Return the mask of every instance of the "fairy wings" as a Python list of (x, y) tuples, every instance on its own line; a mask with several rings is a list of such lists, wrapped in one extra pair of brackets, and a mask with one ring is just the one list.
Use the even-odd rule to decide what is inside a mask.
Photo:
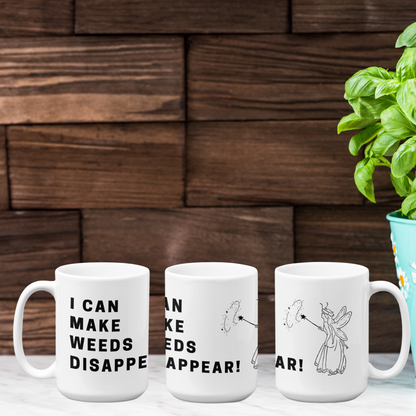
[(347, 325), (350, 320), (352, 315), (351, 311), (347, 312), (347, 310), (346, 306), (343, 306), (337, 315), (334, 320), (334, 322), (332, 325), (336, 336), (338, 336), (341, 340), (345, 341), (349, 340), (348, 339), (347, 335), (340, 329)]

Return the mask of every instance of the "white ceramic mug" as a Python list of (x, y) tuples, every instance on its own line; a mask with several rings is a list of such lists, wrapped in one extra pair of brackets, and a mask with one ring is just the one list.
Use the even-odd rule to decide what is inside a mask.
[[(406, 303), (399, 289), (391, 283), (383, 281), (369, 282), (369, 269), (360, 265), (345, 263), (333, 263), (317, 262), (289, 264), (276, 268), (275, 273), (276, 347), (276, 384), (279, 391), (288, 398), (301, 401), (320, 402), (334, 402), (350, 400), (362, 394), (367, 386), (368, 378), (387, 379), (398, 375), (405, 365), (408, 357), (410, 342), (410, 323)], [(372, 295), (381, 291), (390, 292), (396, 299), (400, 308), (402, 324), (402, 343), (399, 358), (393, 367), (385, 371), (375, 369), (369, 362), (369, 300)]]
[(166, 378), (168, 390), (179, 399), (196, 402), (229, 402), (243, 400), (255, 390), (257, 381), (257, 334), (258, 330), (257, 319), (257, 271), (254, 267), (231, 263), (189, 263), (172, 266), (166, 269), (165, 280)]
[[(148, 348), (149, 286), (149, 270), (143, 266), (121, 263), (80, 263), (61, 266), (55, 271), (55, 281), (40, 281), (30, 284), (21, 294), (16, 309), (14, 323), (14, 345), (16, 358), (26, 373), (34, 377), (43, 378), (55, 377), (58, 390), (68, 398), (85, 401), (109, 402), (134, 399), (139, 396), (146, 390), (148, 382), (148, 366), (147, 362)], [(24, 354), (22, 342), (22, 331), (24, 307), (28, 298), (36, 291), (47, 291), (54, 296), (56, 303), (56, 358), (54, 363), (46, 369), (39, 370), (29, 364)]]

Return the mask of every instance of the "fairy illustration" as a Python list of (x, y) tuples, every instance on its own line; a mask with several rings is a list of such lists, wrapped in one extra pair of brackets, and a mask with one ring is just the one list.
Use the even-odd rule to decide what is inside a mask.
[(326, 334), (325, 340), (319, 350), (314, 363), (318, 372), (330, 375), (343, 374), (345, 370), (347, 362), (345, 351), (349, 347), (345, 344), (348, 338), (341, 328), (345, 327), (349, 322), (352, 316), (352, 311), (347, 312), (347, 307), (344, 305), (334, 319), (334, 312), (328, 308), (328, 302), (325, 307), (321, 303), (321, 315), (323, 322), (321, 327), (309, 319), (302, 312), (304, 308), (304, 300), (297, 299), (286, 309), (283, 319), (283, 324), (289, 332), (293, 326), (302, 322), (308, 322)]
[(317, 328), (325, 333), (326, 337), (317, 355), (314, 363), (319, 373), (327, 373), (330, 375), (343, 374), (345, 370), (347, 362), (345, 351), (348, 347), (345, 343), (348, 339), (347, 335), (340, 329), (347, 325), (350, 320), (352, 315), (351, 311), (347, 312), (346, 306), (343, 306), (334, 319), (334, 312), (328, 308), (328, 304), (324, 307), (321, 303), (321, 316), (323, 320), (323, 326)]

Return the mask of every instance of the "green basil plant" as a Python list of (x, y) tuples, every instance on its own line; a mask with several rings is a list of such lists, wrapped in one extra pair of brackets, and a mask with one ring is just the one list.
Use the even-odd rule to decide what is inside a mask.
[(392, 183), (398, 195), (405, 198), (402, 203), (401, 210), (404, 215), (411, 219), (416, 220), (416, 183), (415, 176), (416, 156), (416, 22), (404, 30), (397, 40), (395, 48), (405, 47), (404, 51), (396, 66), (396, 73), (382, 68), (372, 67), (358, 71), (345, 84), (345, 97), (355, 112), (342, 118), (338, 125), (338, 132), (360, 129), (361, 130), (350, 139), (349, 150), (352, 155), (357, 156), (361, 147), (365, 144), (364, 159), (357, 163), (354, 175), (356, 186), (363, 195), (371, 201), (375, 202), (374, 188), (372, 176), (376, 166), (384, 166), (390, 168), (390, 175)]

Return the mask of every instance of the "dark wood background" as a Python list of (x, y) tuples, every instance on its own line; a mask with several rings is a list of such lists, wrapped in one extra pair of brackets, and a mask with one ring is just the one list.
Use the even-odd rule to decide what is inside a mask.
[[(18, 295), (32, 280), (54, 280), (54, 269), (63, 264), (82, 261), (118, 261), (142, 264), (151, 268), (150, 353), (164, 353), (164, 269), (171, 264), (192, 261), (227, 261), (251, 264), (259, 270), (259, 340), (261, 353), (274, 353), (274, 267), (294, 261), (345, 261), (369, 266), (372, 280), (397, 281), (385, 214), (398, 208), (400, 201), (392, 188), (387, 171), (376, 172), (376, 205), (366, 202), (356, 189), (352, 178), (357, 159), (348, 154), (349, 133), (335, 134), (338, 120), (352, 111), (343, 99), (344, 83), (355, 71), (372, 65), (394, 69), (401, 52), (393, 47), (398, 34), (416, 19), (415, 0), (256, 0), (69, 0), (0, 0), (0, 354), (12, 354), (12, 322)], [(50, 295), (41, 292), (30, 299), (26, 307), (24, 333), (26, 354), (54, 354), (54, 302)], [(401, 333), (397, 306), (391, 296), (380, 294), (371, 300), (370, 343), (371, 352), (399, 351)]]

